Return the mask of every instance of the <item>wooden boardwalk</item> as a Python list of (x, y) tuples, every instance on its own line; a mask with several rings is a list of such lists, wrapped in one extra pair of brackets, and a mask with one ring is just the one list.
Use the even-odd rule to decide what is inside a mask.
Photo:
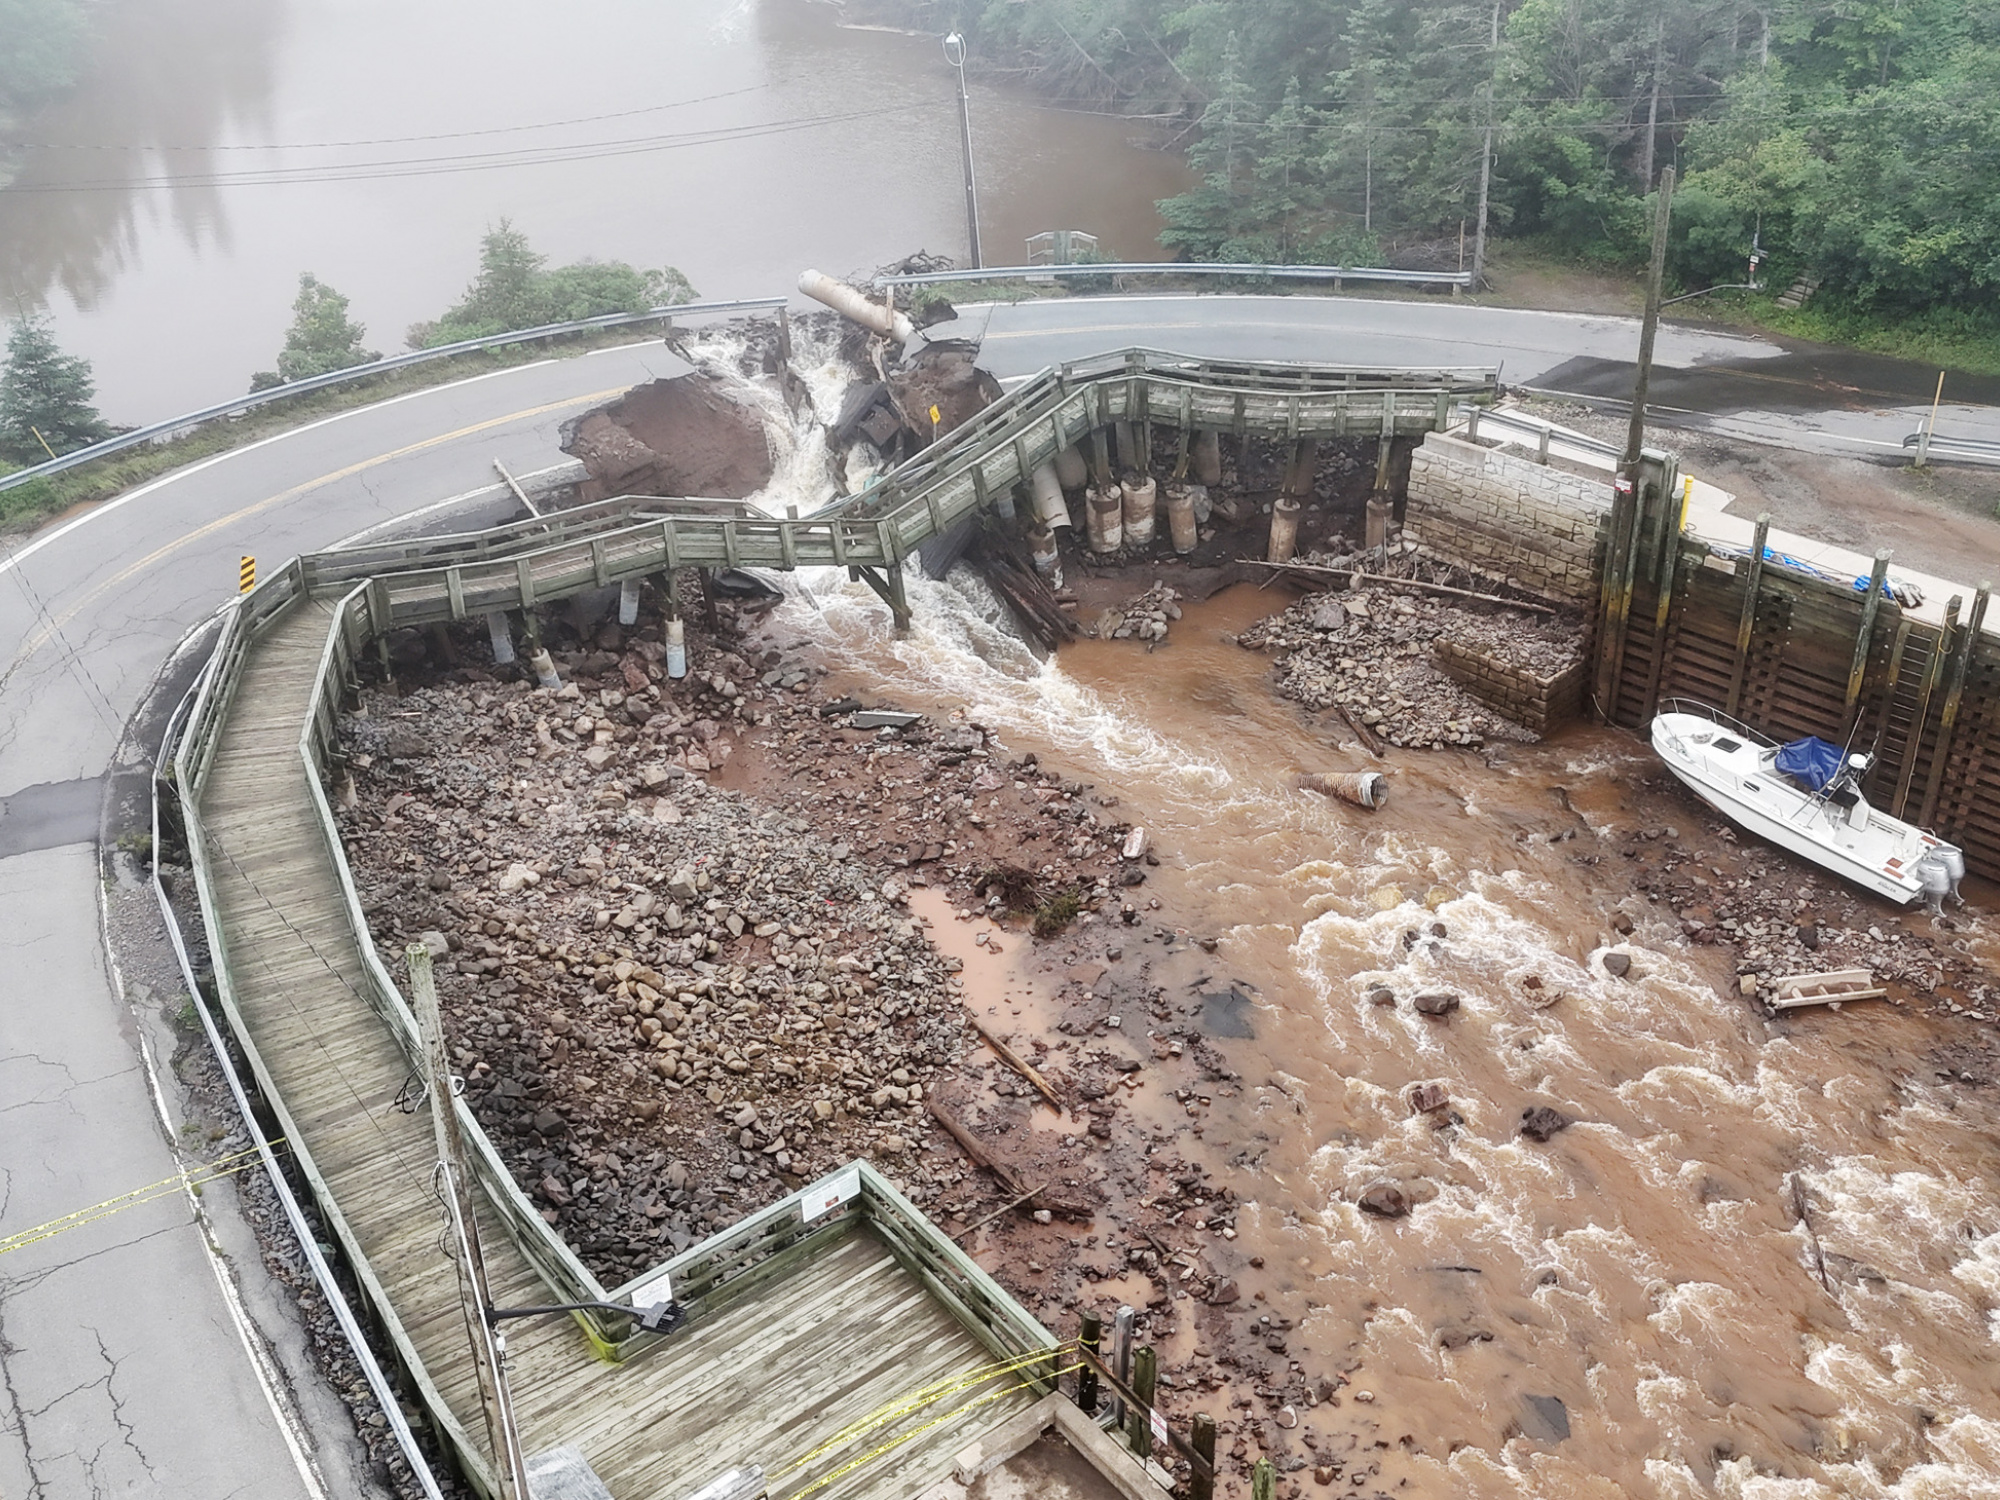
[[(212, 880), (218, 964), (232, 976), (232, 1021), (290, 1142), (328, 1191), (326, 1208), (382, 1319), (401, 1336), (428, 1404), (475, 1471), (486, 1467), (487, 1449), (454, 1260), (443, 1251), (429, 1113), (398, 1108), (412, 1077), (404, 1054), (369, 1000), (360, 953), (343, 916), (340, 877), (318, 824), (299, 744), (333, 608), (304, 599), (273, 620), (250, 647), (221, 724), (199, 808)], [(783, 1277), (619, 1365), (599, 1360), (574, 1321), (558, 1317), (509, 1325), (509, 1364), (525, 1453), (570, 1444), (582, 1452), (619, 1500), (682, 1495), (734, 1464), (759, 1463), (772, 1473), (863, 1418), (937, 1381), (989, 1365), (994, 1357), (862, 1223)], [(842, 1500), (913, 1495), (947, 1472), (953, 1452), (1035, 1401), (1026, 1387), (987, 1401), (1005, 1380), (970, 1385), (867, 1431), (773, 1484), (773, 1497), (816, 1495)], [(557, 1301), (482, 1199), (482, 1226), (495, 1299), (505, 1307)], [(907, 1440), (827, 1484), (821, 1480), (901, 1436)]]

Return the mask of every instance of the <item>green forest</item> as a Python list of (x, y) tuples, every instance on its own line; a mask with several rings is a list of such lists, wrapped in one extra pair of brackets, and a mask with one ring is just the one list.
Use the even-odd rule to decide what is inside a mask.
[(1075, 105), (1149, 118), (1187, 153), (1201, 184), (1163, 205), (1170, 246), (1193, 259), (1354, 264), (1381, 254), (1455, 251), (1461, 222), (1475, 226), (1485, 174), (1492, 236), (1572, 261), (1629, 266), (1643, 259), (1651, 193), (1664, 166), (1678, 170), (1669, 274), (1684, 289), (1745, 281), (1753, 244), (1764, 252), (1760, 278), (1781, 288), (1803, 274), (1821, 283), (1816, 304), (1879, 322), (1920, 318), (1938, 332), (1991, 330), (2000, 282), (2000, 0), (1520, 0), (998, 0), (958, 6), (919, 3), (928, 25), (964, 24), (983, 60)]
[(88, 33), (89, 0), (0, 0), (0, 123), (49, 98), (71, 83), (81, 62)]

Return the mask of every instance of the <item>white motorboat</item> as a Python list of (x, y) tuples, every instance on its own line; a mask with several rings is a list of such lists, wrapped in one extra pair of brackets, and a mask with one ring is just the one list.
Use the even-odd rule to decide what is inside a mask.
[(1671, 699), (1651, 723), (1652, 745), (1671, 771), (1706, 803), (1738, 825), (1861, 886), (1904, 905), (1922, 896), (1935, 911), (1947, 895), (1963, 905), (1957, 889), (1965, 868), (1961, 849), (1870, 806), (1860, 790), (1871, 759), (1810, 736), (1783, 746), (1707, 706)]

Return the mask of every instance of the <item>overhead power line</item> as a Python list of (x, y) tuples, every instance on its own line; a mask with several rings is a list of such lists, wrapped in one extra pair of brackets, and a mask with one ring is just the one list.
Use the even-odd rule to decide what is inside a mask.
[(691, 132), (488, 152), (211, 172), (162, 174), (43, 183), (16, 183), (0, 190), (0, 195), (94, 191), (128, 191), (136, 188), (258, 186), (439, 176), (517, 166), (533, 166), (649, 153), (787, 133), (935, 108), (931, 100), (905, 104)]

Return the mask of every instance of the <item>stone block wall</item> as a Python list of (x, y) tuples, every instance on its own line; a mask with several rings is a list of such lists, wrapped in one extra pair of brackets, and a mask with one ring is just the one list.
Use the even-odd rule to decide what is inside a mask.
[(1479, 701), (1541, 737), (1581, 714), (1587, 664), (1581, 658), (1554, 675), (1537, 675), (1535, 670), (1441, 635), (1433, 644), (1433, 662)]
[(1585, 605), (1598, 596), (1597, 563), (1600, 524), (1611, 510), (1610, 476), (1583, 475), (1433, 432), (1413, 454), (1405, 510), (1404, 534), (1450, 559), (1544, 595)]

